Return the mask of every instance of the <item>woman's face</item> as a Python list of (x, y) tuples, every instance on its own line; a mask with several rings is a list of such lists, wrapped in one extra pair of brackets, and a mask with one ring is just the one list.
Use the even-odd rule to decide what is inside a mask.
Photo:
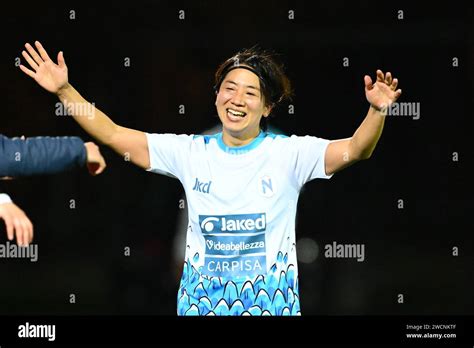
[(259, 77), (249, 70), (237, 68), (229, 72), (225, 77), (218, 92), (215, 103), (219, 117), (223, 125), (223, 131), (235, 137), (250, 136), (254, 136), (258, 135), (261, 116), (267, 117), (271, 110), (264, 105), (264, 98), (260, 88)]

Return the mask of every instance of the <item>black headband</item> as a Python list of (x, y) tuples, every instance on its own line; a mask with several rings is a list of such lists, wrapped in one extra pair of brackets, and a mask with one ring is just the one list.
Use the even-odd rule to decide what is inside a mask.
[(247, 65), (238, 65), (234, 64), (229, 67), (225, 69), (221, 76), (221, 78), (214, 88), (216, 93), (218, 92), (218, 89), (226, 75), (232, 70), (240, 68), (241, 69), (245, 69), (252, 72), (256, 75), (257, 75), (262, 84), (265, 84), (265, 81), (259, 72), (255, 69), (254, 68)]

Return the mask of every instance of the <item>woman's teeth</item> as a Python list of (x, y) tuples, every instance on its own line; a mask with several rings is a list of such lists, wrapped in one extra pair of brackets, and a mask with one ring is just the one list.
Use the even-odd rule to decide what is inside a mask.
[(230, 109), (227, 109), (227, 112), (234, 116), (245, 117), (246, 113), (245, 112), (241, 112)]

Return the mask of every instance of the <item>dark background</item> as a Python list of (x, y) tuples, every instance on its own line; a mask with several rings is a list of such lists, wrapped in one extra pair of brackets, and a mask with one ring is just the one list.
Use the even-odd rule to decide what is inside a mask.
[[(212, 88), (214, 71), (221, 62), (240, 49), (258, 44), (279, 54), (295, 87), (294, 114), (289, 116), (285, 105), (270, 123), (286, 134), (313, 135), (330, 139), (350, 137), (365, 117), (368, 107), (364, 92), (363, 75), (374, 75), (377, 68), (394, 73), (403, 92), (400, 102), (420, 102), (421, 118), (387, 117), (383, 135), (372, 158), (336, 174), (331, 180), (317, 180), (306, 185), (300, 197), (297, 221), (297, 238), (312, 238), (319, 246), (319, 256), (311, 263), (299, 262), (301, 306), (303, 315), (440, 314), (474, 314), (472, 186), (472, 107), (473, 55), (472, 7), (453, 1), (425, 6), (401, 2), (362, 1), (358, 2), (233, 1), (225, 2), (134, 1), (123, 5), (75, 1), (35, 4), (11, 3), (1, 11), (2, 49), (0, 65), (2, 108), (0, 132), (8, 136), (75, 135), (91, 140), (70, 117), (55, 117), (57, 98), (42, 89), (14, 65), (26, 42), (41, 41), (51, 57), (64, 50), (70, 82), (88, 99), (120, 125), (149, 132), (198, 134), (218, 125)], [(145, 172), (127, 162), (107, 148), (101, 147), (109, 166), (104, 174), (91, 178), (85, 170), (4, 182), (4, 189), (35, 223), (35, 241), (39, 246), (39, 261), (0, 259), (0, 314), (149, 314), (174, 315), (181, 268), (180, 220), (186, 212), (178, 207), (184, 192), (178, 180)], [(324, 258), (324, 245), (331, 242), (365, 244), (366, 260)], [(178, 20), (178, 10), (185, 10), (185, 20)], [(295, 20), (288, 20), (288, 10), (295, 10)], [(69, 304), (69, 294), (76, 294), (76, 304)], [(452, 256), (452, 247), (459, 247), (459, 257)], [(404, 304), (397, 303), (397, 294), (404, 294)], [(124, 247), (131, 247), (131, 256), (124, 256)], [(453, 56), (459, 58), (459, 67), (452, 66)], [(130, 57), (131, 67), (124, 67), (124, 58)], [(404, 200), (404, 209), (397, 209), (398, 199)], [(344, 56), (350, 59), (349, 67), (342, 66)], [(6, 234), (1, 230), (0, 243), (6, 243)], [(453, 151), (459, 154), (459, 161), (452, 162)], [(178, 114), (180, 104), (185, 106), (185, 115)], [(397, 19), (398, 10), (403, 10), (404, 20)], [(76, 18), (71, 20), (69, 11), (74, 9)], [(72, 198), (77, 208), (69, 209)]]

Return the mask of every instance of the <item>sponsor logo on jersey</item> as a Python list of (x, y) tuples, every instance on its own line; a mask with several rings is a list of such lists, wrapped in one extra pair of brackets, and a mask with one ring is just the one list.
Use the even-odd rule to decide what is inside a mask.
[(247, 277), (266, 273), (266, 263), (265, 254), (260, 256), (249, 256), (226, 258), (206, 257), (205, 264), (205, 273), (212, 276), (224, 277), (228, 276), (233, 278), (238, 277)]
[(239, 255), (260, 253), (265, 251), (265, 234), (263, 233), (257, 235), (251, 236), (205, 236), (206, 244), (206, 254), (211, 255)]
[(243, 276), (246, 277), (266, 273), (266, 242), (265, 238), (266, 224), (266, 213), (257, 213), (255, 214), (213, 215), (199, 215), (199, 223), (205, 242), (205, 253), (203, 273), (211, 276), (226, 277), (230, 278)]
[(249, 214), (227, 215), (215, 215), (211, 216), (205, 215), (199, 215), (199, 223), (203, 234), (208, 234), (236, 232), (263, 232), (266, 228), (266, 213), (260, 213), (258, 214)]

